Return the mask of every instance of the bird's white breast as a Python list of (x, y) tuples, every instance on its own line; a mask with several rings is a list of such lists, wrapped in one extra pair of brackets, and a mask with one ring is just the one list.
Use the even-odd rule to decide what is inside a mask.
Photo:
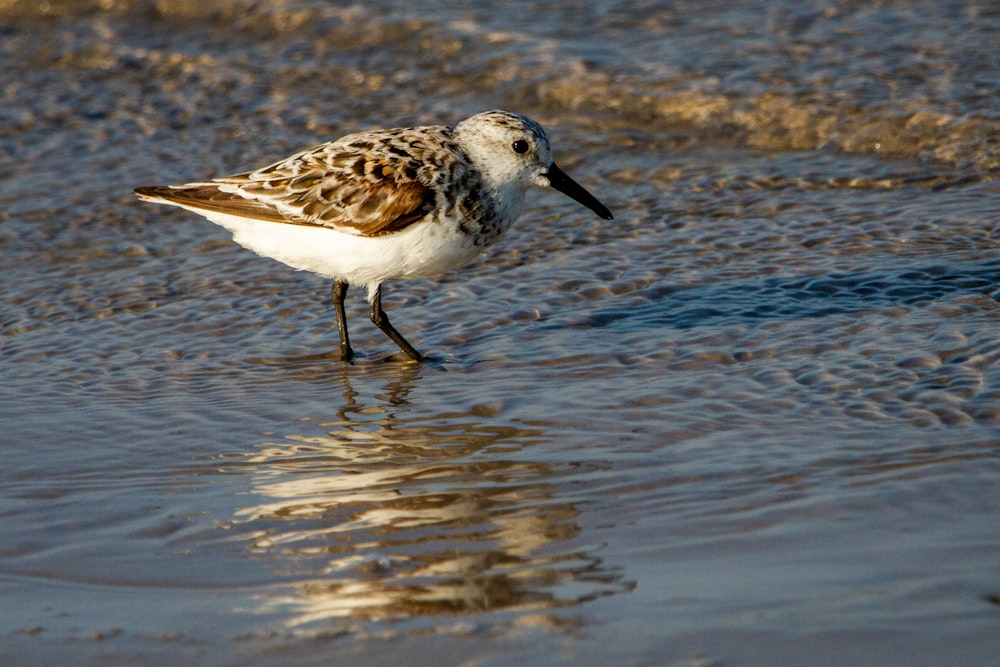
[(296, 269), (313, 272), (326, 277), (356, 285), (367, 285), (370, 291), (385, 280), (431, 277), (467, 263), (481, 251), (469, 236), (461, 232), (455, 225), (429, 220), (414, 224), (401, 231), (381, 236), (366, 237), (312, 225), (286, 224), (244, 218), (216, 212), (197, 211), (210, 220), (232, 232), (234, 241), (260, 255), (274, 259)]

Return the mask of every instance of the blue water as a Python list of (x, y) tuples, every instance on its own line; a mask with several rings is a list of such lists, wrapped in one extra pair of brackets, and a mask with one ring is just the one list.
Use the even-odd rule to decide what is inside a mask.
[[(999, 17), (990, 7), (952, 3), (837, 6), (766, 3), (522, 5), (508, 12), (395, 3), (340, 7), (312, 1), (254, 5), (136, 2), (105, 9), (83, 3), (2, 6), (0, 144), (0, 452), (0, 663), (16, 665), (561, 664), (990, 664), (1000, 650), (998, 542), (1000, 487), (1000, 348), (998, 322), (997, 62), (989, 46)], [(554, 192), (532, 193), (526, 213), (503, 241), (470, 265), (438, 279), (387, 284), (384, 302), (395, 324), (433, 363), (400, 363), (394, 345), (369, 323), (360, 288), (352, 291), (348, 310), (358, 360), (346, 365), (322, 356), (337, 344), (327, 282), (254, 256), (197, 216), (142, 204), (130, 194), (135, 185), (181, 182), (256, 167), (323, 140), (370, 127), (447, 122), (495, 105), (526, 113), (549, 127), (558, 162), (616, 213), (607, 223)]]

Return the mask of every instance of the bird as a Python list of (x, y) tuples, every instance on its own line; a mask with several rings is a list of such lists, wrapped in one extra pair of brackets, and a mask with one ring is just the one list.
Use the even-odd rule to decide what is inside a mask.
[(334, 280), (331, 291), (339, 334), (339, 358), (349, 362), (353, 357), (344, 305), (349, 285), (366, 287), (371, 321), (413, 361), (427, 360), (391, 323), (382, 306), (383, 283), (388, 280), (434, 277), (467, 263), (500, 238), (520, 216), (527, 190), (533, 186), (554, 188), (609, 221), (614, 217), (609, 209), (555, 164), (547, 133), (540, 124), (521, 114), (493, 109), (464, 119), (453, 126), (433, 125), (358, 132), (311, 148), (262, 168), (230, 176), (178, 185), (137, 187), (133, 192), (143, 201), (179, 207), (198, 214), (229, 231), (236, 243), (262, 256)]

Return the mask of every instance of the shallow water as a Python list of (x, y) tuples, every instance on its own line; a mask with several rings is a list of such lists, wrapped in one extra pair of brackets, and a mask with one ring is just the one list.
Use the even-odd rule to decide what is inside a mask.
[[(1000, 16), (993, 8), (954, 2), (832, 6), (783, 2), (677, 5), (594, 2), (502, 12), (389, 2), (337, 8), (320, 2), (214, 3), (0, 3), (0, 242), (2, 249), (0, 544), (0, 662), (7, 664), (462, 664), (989, 664), (1000, 650), (1000, 458), (998, 139), (1000, 66), (991, 45)], [(358, 361), (348, 366), (321, 356), (337, 344), (327, 282), (249, 254), (197, 216), (141, 204), (130, 189), (240, 171), (352, 130), (455, 120), (494, 105), (528, 113), (548, 126), (559, 163), (615, 211), (609, 223), (553, 192), (534, 193), (527, 212), (499, 246), (441, 280), (388, 284), (385, 301), (398, 328), (435, 362), (418, 366), (396, 361), (394, 345), (368, 323), (360, 288), (353, 291), (349, 314)]]

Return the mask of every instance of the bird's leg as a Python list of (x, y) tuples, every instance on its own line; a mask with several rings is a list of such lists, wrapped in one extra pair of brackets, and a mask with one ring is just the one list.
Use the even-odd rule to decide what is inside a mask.
[(370, 315), (371, 321), (393, 341), (398, 345), (403, 352), (416, 361), (422, 361), (424, 358), (413, 346), (409, 344), (397, 330), (393, 327), (388, 318), (381, 305), (381, 285), (379, 285), (374, 292), (371, 299)]
[(351, 359), (353, 355), (353, 351), (350, 345), (344, 303), (348, 287), (347, 282), (335, 281), (331, 289), (333, 302), (334, 304), (340, 340), (340, 351), (342, 360), (347, 361)]

